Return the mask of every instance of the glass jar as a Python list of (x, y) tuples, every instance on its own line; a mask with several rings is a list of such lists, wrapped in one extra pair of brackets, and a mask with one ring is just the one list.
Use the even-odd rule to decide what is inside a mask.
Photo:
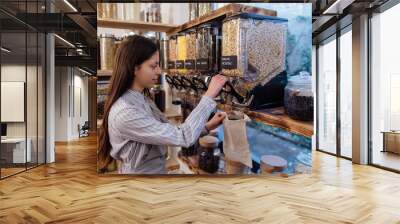
[(168, 37), (162, 37), (160, 40), (160, 60), (161, 68), (165, 70), (169, 68), (168, 66), (169, 48), (169, 41)]
[(101, 4), (100, 8), (102, 9), (100, 13), (100, 17), (104, 19), (117, 19), (117, 4), (115, 3), (98, 3)]
[(177, 36), (177, 52), (176, 69), (178, 74), (185, 74), (187, 71), (184, 66), (184, 63), (187, 58), (187, 43), (186, 36), (183, 34)]
[(189, 21), (193, 20), (199, 16), (198, 5), (200, 3), (189, 3)]
[(209, 173), (213, 173), (217, 172), (219, 168), (220, 152), (220, 151), (218, 147), (218, 138), (217, 138), (213, 136), (205, 136), (199, 139), (199, 146), (200, 144), (199, 151), (199, 168)]
[(259, 84), (265, 84), (274, 77), (285, 70), (286, 44), (287, 20), (276, 17), (272, 17), (243, 13), (242, 14), (229, 17), (223, 21), (222, 32), (222, 52), (221, 63), (222, 73), (227, 76), (240, 77), (244, 82), (243, 88), (250, 90)]
[(298, 120), (309, 121), (313, 121), (313, 113), (314, 109), (313, 104), (313, 99), (312, 84), (311, 77), (308, 72), (300, 72), (300, 74), (289, 78), (287, 86), (285, 87), (284, 104), (286, 112), (291, 118)]
[(189, 30), (186, 34), (185, 36), (187, 49), (186, 50), (185, 69), (186, 69), (188, 73), (193, 73), (195, 70), (196, 54), (195, 56), (196, 50), (196, 31), (194, 30)]
[(196, 71), (213, 72), (218, 72), (218, 61), (220, 50), (219, 52), (220, 39), (218, 27), (214, 26), (211, 24), (205, 24), (199, 28), (197, 33), (196, 40)]
[(102, 70), (111, 70), (113, 69), (113, 65), (115, 52), (115, 39), (113, 35), (109, 34), (101, 34), (100, 37), (100, 66)]
[(202, 16), (203, 16), (209, 13), (213, 10), (214, 10), (215, 4), (216, 3), (199, 3), (198, 5), (198, 9), (199, 17)]
[(98, 3), (97, 6), (97, 18), (101, 18), (100, 19), (103, 17), (103, 4), (102, 3)]

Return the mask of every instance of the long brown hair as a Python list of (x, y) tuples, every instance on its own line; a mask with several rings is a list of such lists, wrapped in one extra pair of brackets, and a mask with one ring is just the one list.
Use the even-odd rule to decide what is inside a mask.
[(110, 155), (111, 147), (108, 129), (108, 119), (110, 110), (113, 104), (132, 86), (135, 76), (134, 72), (136, 66), (140, 66), (145, 61), (152, 57), (158, 50), (158, 45), (151, 40), (142, 36), (134, 35), (135, 36), (130, 36), (124, 39), (121, 44), (116, 53), (113, 70), (108, 91), (108, 95), (104, 107), (104, 114), (99, 136), (98, 145), (98, 167), (100, 172), (104, 172), (107, 170), (107, 166), (114, 160)]

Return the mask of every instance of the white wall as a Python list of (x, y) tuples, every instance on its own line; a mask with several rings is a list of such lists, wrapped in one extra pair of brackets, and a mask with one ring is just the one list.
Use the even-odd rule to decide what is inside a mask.
[[(27, 66), (18, 64), (6, 64), (1, 66), (1, 81), (11, 81), (26, 82), (25, 78), (26, 74), (26, 70), (27, 68), (28, 74), (31, 74), (34, 69), (36, 74), (36, 67), (31, 66)], [(25, 123), (27, 122), (7, 122), (7, 136), (10, 137), (25, 137)], [(36, 97), (36, 88), (34, 93), (27, 93), (28, 98)], [(28, 112), (27, 117), (28, 115), (28, 119), (29, 123), (33, 118)], [(28, 103), (29, 102), (33, 101), (31, 99), (27, 99)], [(9, 108), (1, 108), (1, 110), (6, 110)], [(36, 114), (34, 114), (34, 115), (36, 119)], [(31, 125), (27, 126), (31, 128)]]
[[(68, 141), (78, 138), (78, 124), (82, 126), (86, 120), (88, 122), (88, 78), (84, 76), (79, 70), (69, 67), (56, 67), (56, 80), (55, 87), (56, 85), (55, 98), (55, 124), (56, 130), (55, 137), (55, 141)], [(82, 111), (80, 114), (80, 105)]]

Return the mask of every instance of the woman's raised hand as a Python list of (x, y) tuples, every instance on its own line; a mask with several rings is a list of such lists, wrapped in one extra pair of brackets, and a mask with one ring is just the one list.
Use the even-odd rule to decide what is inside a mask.
[(212, 77), (212, 78), (209, 85), (207, 90), (205, 94), (203, 94), (212, 98), (215, 98), (219, 94), (221, 90), (224, 86), (228, 79), (224, 76), (219, 74), (217, 75)]

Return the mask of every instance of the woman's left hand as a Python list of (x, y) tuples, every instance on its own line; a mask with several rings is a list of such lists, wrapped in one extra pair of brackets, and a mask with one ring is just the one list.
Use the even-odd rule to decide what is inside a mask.
[(206, 123), (206, 127), (208, 130), (212, 130), (216, 128), (221, 124), (222, 124), (222, 122), (226, 116), (226, 113), (224, 112), (218, 112)]

